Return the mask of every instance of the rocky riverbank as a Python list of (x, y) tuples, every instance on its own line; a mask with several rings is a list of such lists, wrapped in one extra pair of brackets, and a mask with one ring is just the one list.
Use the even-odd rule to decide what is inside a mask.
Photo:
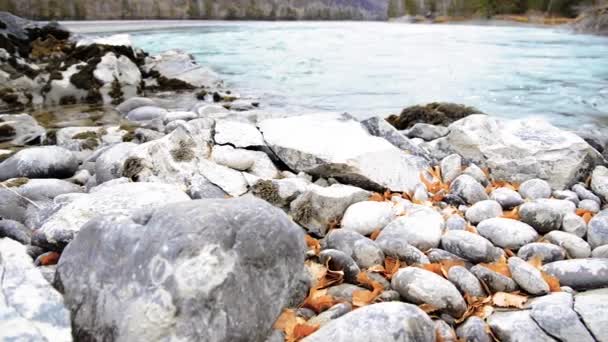
[[(8, 56), (0, 65), (10, 80), (39, 78), (51, 88), (38, 94), (34, 88), (10, 86), (19, 94), (33, 93), (31, 102), (6, 102), (7, 108), (47, 106), (47, 99), (71, 98), (70, 102), (106, 103), (120, 120), (83, 126), (44, 120), (24, 113), (0, 115), (0, 136), (4, 149), (0, 153), (0, 338), (9, 340), (92, 341), (331, 341), (604, 341), (608, 335), (605, 311), (608, 305), (608, 190), (604, 135), (587, 129), (585, 139), (537, 119), (505, 120), (483, 114), (474, 108), (442, 103), (407, 108), (399, 115), (360, 121), (347, 114), (319, 114), (268, 118), (257, 104), (223, 88), (218, 77), (179, 51), (151, 57), (130, 45), (126, 36), (97, 40), (73, 36), (56, 25), (44, 28), (14, 18), (4, 21), (2, 54)], [(53, 68), (33, 61), (39, 39), (64, 41)], [(184, 108), (167, 107), (160, 99), (146, 96), (166, 86), (199, 100)], [(19, 73), (19, 65), (40, 71), (34, 78)]]

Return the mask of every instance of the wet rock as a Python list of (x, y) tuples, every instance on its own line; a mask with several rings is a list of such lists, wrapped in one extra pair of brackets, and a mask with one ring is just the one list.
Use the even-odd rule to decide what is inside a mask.
[(532, 309), (530, 312), (532, 318), (545, 332), (561, 341), (578, 341), (593, 342), (594, 339), (579, 318), (577, 314), (573, 309), (573, 298), (571, 294), (563, 292), (559, 292), (550, 294), (546, 296), (534, 299), (531, 305)]
[(22, 177), (33, 178), (67, 178), (72, 176), (78, 168), (78, 160), (71, 152), (63, 148), (52, 146), (46, 146), (42, 147), (35, 147), (24, 149), (16, 153), (1, 163), (0, 164), (0, 182), (12, 178)]
[(422, 304), (426, 303), (446, 312), (455, 317), (460, 317), (466, 310), (466, 303), (456, 287), (450, 282), (444, 278), (432, 272), (414, 267), (407, 267), (399, 270), (392, 279), (392, 288), (400, 293), (403, 298), (416, 304)]
[(590, 200), (586, 199), (579, 202), (578, 207), (578, 208), (583, 210), (588, 211), (594, 214), (600, 211), (600, 204), (594, 200)]
[(31, 239), (32, 231), (28, 228), (19, 222), (12, 220), (2, 219), (0, 222), (0, 238), (9, 238), (20, 243), (24, 245), (30, 245)]
[(474, 204), (480, 201), (488, 200), (488, 196), (485, 191), (485, 188), (476, 180), (472, 177), (468, 175), (461, 175), (454, 180), (451, 185), (451, 194), (455, 195), (460, 197), (470, 204)]
[(37, 121), (28, 114), (0, 114), (0, 142), (8, 142), (14, 145), (24, 145), (42, 141), (46, 134), (45, 129), (39, 125)]
[(450, 183), (459, 176), (462, 172), (462, 157), (457, 154), (452, 154), (442, 159), (440, 165), (442, 178), (444, 183)]
[(512, 278), (523, 290), (533, 295), (542, 295), (547, 294), (550, 290), (549, 286), (543, 278), (539, 270), (522, 259), (514, 256), (508, 259), (508, 263)]
[(445, 223), (446, 229), (447, 230), (464, 230), (467, 228), (468, 224), (466, 220), (459, 215), (454, 214), (454, 215), (449, 216)]
[(460, 266), (454, 266), (449, 269), (447, 276), (447, 279), (453, 283), (463, 295), (467, 295), (475, 297), (483, 297), (487, 296), (486, 292), (483, 288), (482, 285), (475, 275), (474, 275), (468, 270), (464, 267)]
[(499, 312), (494, 312), (487, 320), (487, 322), (497, 338), (502, 341), (541, 341), (554, 342), (555, 340), (544, 332), (531, 317), (530, 311), (525, 310), (523, 311)]
[(344, 301), (348, 301), (348, 302), (352, 301), (352, 298), (355, 291), (363, 291), (367, 289), (359, 286), (344, 283), (339, 285), (333, 286), (327, 289), (327, 294), (333, 298), (337, 300)]
[(568, 233), (560, 231), (552, 231), (544, 236), (544, 240), (548, 242), (559, 246), (563, 248), (566, 252), (569, 257), (574, 258), (585, 258), (589, 257), (591, 252), (591, 248), (587, 242), (575, 235)]
[(466, 211), (465, 216), (472, 224), (476, 224), (487, 219), (498, 217), (503, 214), (503, 210), (501, 206), (497, 201), (491, 200), (483, 200), (485, 201), (480, 201), (474, 204)]
[(354, 260), (351, 257), (351, 256), (339, 250), (335, 249), (325, 249), (319, 253), (319, 261), (324, 265), (328, 265), (330, 270), (339, 271), (344, 271), (344, 279), (348, 282), (352, 284), (358, 284), (357, 277), (361, 270)]
[(56, 197), (62, 194), (75, 193), (79, 193), (83, 191), (81, 187), (66, 181), (55, 179), (36, 179), (18, 178), (16, 179), (11, 179), (3, 183), (7, 188), (0, 186), (0, 217), (17, 221), (23, 223), (29, 228), (37, 228), (40, 226), (33, 224), (38, 222), (39, 213), (46, 212), (48, 207), (52, 207), (52, 200)]
[(371, 135), (385, 139), (396, 147), (414, 155), (425, 158), (429, 158), (428, 153), (420, 148), (409, 139), (403, 135), (381, 117), (374, 117), (361, 121), (361, 123)]
[(327, 310), (316, 316), (307, 321), (307, 325), (317, 326), (315, 325), (322, 326), (328, 323), (332, 320), (336, 319), (346, 314), (352, 310), (352, 307), (350, 303), (340, 303), (333, 306)]
[(400, 236), (387, 235), (383, 238), (378, 238), (375, 240), (376, 244), (380, 247), (385, 256), (389, 256), (405, 262), (408, 264), (428, 264), (430, 259), (419, 249), (409, 244), (407, 238)]
[(291, 203), (290, 210), (292, 216), (295, 221), (310, 231), (320, 236), (324, 236), (328, 228), (330, 222), (339, 220), (350, 205), (367, 200), (371, 193), (356, 187), (336, 184), (329, 187), (311, 186), (308, 191), (304, 193)]
[(146, 58), (143, 71), (148, 74), (158, 75), (158, 82), (161, 89), (172, 90), (200, 88), (203, 87), (213, 87), (218, 86), (221, 82), (219, 76), (209, 68), (198, 65), (193, 56), (182, 51), (178, 50), (170, 50), (157, 55)]
[(593, 258), (608, 258), (608, 245), (603, 245), (593, 249), (591, 256)]
[(574, 192), (570, 190), (554, 190), (552, 194), (554, 198), (562, 200), (567, 200), (575, 204), (577, 206), (580, 200), (577, 194)]
[(507, 188), (500, 188), (493, 190), (490, 196), (491, 199), (496, 201), (506, 210), (514, 208), (524, 203), (523, 199), (519, 193), (511, 189)]
[(450, 325), (449, 325), (444, 321), (440, 319), (436, 319), (438, 320), (434, 320), (435, 324), (435, 329), (438, 340), (440, 337), (441, 341), (450, 342), (456, 342), (457, 338), (455, 332)]
[(441, 238), (441, 244), (443, 249), (458, 256), (468, 260), (474, 263), (485, 262), (492, 262), (499, 258), (502, 255), (500, 249), (496, 248), (490, 241), (479, 235), (465, 231), (456, 230), (446, 232)]
[(150, 106), (143, 106), (132, 110), (127, 114), (126, 118), (131, 121), (147, 121), (156, 119), (160, 119), (164, 120), (164, 118), (169, 112), (165, 109), (160, 107)]
[(69, 311), (65, 308), (62, 295), (52, 287), (33, 264), (32, 259), (26, 252), (26, 247), (15, 241), (8, 238), (0, 238), (0, 273), (2, 277), (0, 284), (0, 292), (2, 299), (0, 303), (0, 311), (2, 315), (2, 328), (0, 332), (0, 339), (7, 341), (72, 341)]
[(434, 140), (445, 136), (449, 133), (449, 129), (445, 127), (441, 126), (424, 123), (416, 123), (408, 130), (405, 135), (410, 138), (419, 138), (428, 141)]
[(522, 222), (505, 218), (492, 218), (483, 221), (477, 225), (477, 229), (478, 233), (489, 240), (495, 245), (502, 248), (507, 248), (515, 250), (526, 244), (536, 241), (539, 237), (536, 231), (530, 226)]
[(246, 122), (227, 120), (217, 120), (215, 127), (215, 135), (214, 139), (217, 144), (229, 144), (235, 147), (244, 148), (256, 146), (265, 146), (264, 138), (254, 125)]
[(35, 233), (32, 239), (32, 244), (55, 250), (60, 250), (77, 235), (83, 225), (92, 218), (100, 215), (117, 214), (128, 214), (139, 209), (156, 207), (164, 204), (191, 200), (188, 196), (176, 186), (152, 183), (128, 183), (105, 187), (90, 194), (78, 194), (78, 196), (64, 197), (61, 205), (56, 207), (54, 212)]
[(367, 268), (376, 265), (382, 265), (384, 261), (384, 255), (382, 251), (374, 241), (365, 237), (362, 235), (355, 232), (341, 229), (337, 229), (329, 232), (329, 233), (322, 242), (323, 249), (329, 248), (341, 251), (353, 258), (360, 268)]
[(394, 220), (384, 228), (378, 236), (377, 240), (391, 239), (392, 237), (401, 236), (411, 245), (423, 251), (428, 249), (437, 247), (440, 243), (444, 222), (440, 214), (427, 208), (418, 208), (407, 212), (407, 216), (401, 216)]
[(539, 243), (535, 242), (527, 244), (520, 248), (517, 254), (518, 257), (525, 260), (529, 260), (535, 257), (539, 257), (543, 264), (552, 262), (562, 260), (566, 258), (566, 253), (564, 249), (559, 246), (549, 243)]
[[(407, 154), (384, 139), (370, 135), (362, 125), (347, 114), (335, 115), (322, 114), (265, 120), (258, 124), (267, 143), (279, 158), (294, 171), (302, 171), (317, 177), (334, 178), (343, 183), (351, 184), (375, 191), (388, 188), (394, 191), (413, 191), (420, 182), (419, 176), (422, 171), (428, 168), (427, 162), (422, 158)], [(377, 168), (379, 164), (392, 166), (388, 168)], [(309, 139), (314, 135), (316, 139)]]
[(480, 317), (472, 316), (467, 318), (465, 322), (458, 327), (456, 331), (458, 338), (468, 342), (491, 342), (494, 340), (492, 338), (488, 333), (486, 324)]
[(591, 186), (591, 190), (601, 198), (604, 202), (608, 202), (608, 168), (602, 166), (598, 166), (592, 171)]
[(414, 305), (396, 302), (389, 302), (370, 305), (351, 312), (323, 326), (317, 331), (303, 340), (303, 342), (323, 342), (327, 341), (346, 342), (357, 340), (366, 341), (384, 341), (389, 342), (406, 341), (429, 342), (435, 341), (435, 335), (434, 324), (427, 314)]
[(230, 196), (220, 188), (201, 175), (199, 176), (195, 176), (190, 179), (190, 184), (187, 191), (188, 195), (193, 199), (226, 198)]
[[(130, 340), (135, 339), (157, 340), (161, 338), (214, 341), (230, 341), (235, 340), (264, 341), (271, 330), (274, 321), (285, 307), (292, 305), (294, 289), (303, 281), (305, 248), (302, 232), (283, 212), (258, 199), (233, 199), (229, 200), (202, 200), (171, 204), (154, 210), (145, 210), (129, 217), (112, 215), (98, 218), (89, 223), (63, 253), (58, 266), (58, 282), (64, 289), (66, 303), (71, 310), (75, 339), (91, 336)], [(102, 298), (106, 305), (97, 305)], [(104, 279), (103, 285), (95, 279)]]
[(582, 238), (586, 235), (587, 231), (587, 224), (583, 218), (573, 213), (569, 213), (564, 216), (562, 223), (561, 230), (568, 233), (575, 235)]
[(473, 163), (470, 163), (468, 167), (467, 167), (463, 170), (463, 174), (469, 175), (475, 179), (481, 184), (484, 186), (490, 185), (485, 171), (483, 171), (480, 167)]
[(551, 231), (560, 229), (562, 225), (562, 221), (565, 213), (554, 206), (544, 202), (529, 202), (521, 205), (519, 209), (520, 220), (536, 229), (539, 233), (543, 234)]
[(547, 264), (542, 267), (544, 271), (558, 278), (561, 285), (570, 287), (576, 290), (593, 289), (600, 288), (608, 286), (608, 259), (589, 259), (574, 259), (558, 261)]
[(591, 191), (586, 188), (583, 184), (579, 183), (580, 184), (576, 184), (572, 187), (572, 191), (574, 191), (577, 195), (577, 197), (581, 200), (591, 200), (597, 202), (598, 205), (601, 204), (601, 199)]
[(574, 309), (581, 318), (587, 328), (599, 342), (603, 342), (607, 341), (608, 331), (608, 319), (605, 314), (606, 310), (608, 310), (608, 289), (601, 289), (599, 290), (593, 290), (577, 294), (574, 298)]
[(476, 113), (481, 113), (480, 111), (472, 107), (451, 103), (431, 103), (424, 106), (418, 105), (405, 108), (399, 116), (393, 115), (387, 118), (387, 121), (398, 129), (401, 130), (409, 128), (417, 123), (424, 123), (436, 125), (446, 126), (460, 119)]
[(489, 269), (481, 265), (476, 265), (470, 269), (470, 272), (474, 274), (477, 278), (485, 284), (492, 293), (501, 292), (513, 292), (517, 290), (518, 286), (513, 279)]
[(608, 244), (608, 210), (604, 210), (598, 214), (593, 217), (588, 223), (587, 240), (591, 246), (592, 249), (602, 245)]
[(342, 219), (341, 225), (342, 229), (355, 231), (363, 235), (369, 235), (377, 229), (382, 229), (392, 221), (396, 217), (396, 213), (391, 202), (383, 202), (365, 201), (353, 204), (347, 208)]
[(149, 98), (141, 97), (131, 97), (122, 102), (121, 104), (116, 107), (116, 111), (125, 116), (130, 112), (138, 108), (143, 107), (158, 107), (158, 104), (153, 100)]
[(471, 115), (450, 125), (450, 132), (446, 137), (435, 140), (440, 144), (447, 147), (452, 153), (456, 153), (482, 167), (487, 167), (492, 170), (493, 178), (519, 183), (535, 178), (546, 179), (554, 189), (563, 189), (570, 186), (585, 177), (587, 171), (597, 162), (601, 160), (599, 153), (581, 138), (574, 134), (559, 129), (540, 119), (508, 120), (486, 115)]

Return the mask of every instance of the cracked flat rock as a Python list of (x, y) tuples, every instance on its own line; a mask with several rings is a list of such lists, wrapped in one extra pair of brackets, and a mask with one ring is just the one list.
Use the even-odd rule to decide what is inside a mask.
[(529, 310), (524, 310), (520, 311), (500, 312), (493, 313), (487, 320), (487, 322), (497, 338), (501, 341), (512, 342), (526, 342), (530, 341), (547, 342), (553, 342), (557, 341), (545, 333), (532, 318)]
[(370, 305), (360, 308), (330, 322), (311, 335), (305, 338), (302, 342), (324, 342), (331, 341), (336, 342), (369, 341), (399, 342), (404, 341), (431, 342), (435, 341), (435, 325), (425, 312), (414, 305), (397, 302), (388, 302)]
[(280, 210), (259, 199), (211, 199), (172, 204), (152, 211), (144, 210), (130, 217), (111, 215), (97, 218), (89, 223), (63, 253), (58, 266), (58, 281), (64, 289), (66, 303), (72, 312), (75, 339), (86, 339), (92, 336), (99, 340), (146, 341), (168, 340), (201, 341), (264, 341), (271, 331), (273, 323), (285, 307), (295, 305), (304, 298), (293, 298), (296, 289), (303, 280), (305, 249), (303, 234)]
[(332, 177), (344, 183), (351, 184), (371, 190), (380, 190), (387, 188), (399, 192), (412, 192), (420, 182), (419, 176), (422, 171), (428, 168), (428, 163), (422, 158), (407, 154), (383, 138), (372, 136), (362, 125), (347, 114), (332, 115), (325, 114), (321, 115), (311, 115), (265, 120), (258, 124), (267, 144), (286, 165), (298, 172), (302, 171), (315, 176), (328, 178)]
[(604, 342), (608, 341), (608, 315), (605, 314), (608, 312), (608, 289), (600, 289), (580, 293), (574, 296), (574, 310), (578, 313), (588, 329), (599, 342)]
[(8, 238), (2, 238), (0, 242), (0, 341), (52, 341), (65, 342), (72, 341), (70, 318), (69, 312), (64, 305), (63, 298), (47, 281), (39, 270), (35, 268), (31, 258), (26, 252), (26, 247)]
[(594, 342), (593, 338), (577, 314), (573, 309), (573, 295), (565, 292), (556, 292), (545, 296), (533, 299), (531, 306), (531, 316), (536, 323), (546, 332), (552, 336), (557, 338), (561, 341), (572, 342)]

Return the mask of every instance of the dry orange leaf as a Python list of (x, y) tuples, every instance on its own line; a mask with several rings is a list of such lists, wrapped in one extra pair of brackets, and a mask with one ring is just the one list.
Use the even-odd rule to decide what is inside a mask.
[(368, 200), (370, 201), (383, 202), (384, 202), (384, 198), (382, 194), (377, 193), (373, 193), (369, 198)]
[(469, 224), (467, 224), (467, 228), (466, 226), (465, 230), (471, 233), (478, 234), (477, 229), (473, 226)]
[(497, 262), (493, 263), (482, 263), (478, 264), (489, 269), (493, 271), (501, 274), (510, 278), (511, 278), (511, 273), (508, 266), (506, 259), (503, 255)]
[(580, 209), (580, 208), (576, 210), (576, 214), (584, 219), (586, 223), (590, 223), (588, 222), (593, 218), (594, 214), (594, 213), (585, 209)]
[(506, 308), (508, 307), (519, 308), (523, 308), (528, 299), (526, 296), (509, 293), (501, 292), (497, 292), (492, 298), (492, 302), (494, 306)]
[(37, 257), (35, 261), (35, 265), (38, 266), (45, 266), (54, 265), (58, 263), (60, 256), (60, 254), (56, 252), (47, 252)]
[(370, 236), (371, 241), (372, 240), (376, 240), (379, 235), (381, 231), (381, 229), (377, 228), (379, 229), (375, 229)]
[(559, 279), (545, 272), (541, 271), (541, 274), (546, 283), (548, 284), (551, 292), (561, 292), (561, 288), (560, 284)]
[(386, 257), (384, 261), (385, 274), (384, 272), (384, 274), (386, 278), (390, 280), (394, 275), (394, 274), (398, 272), (401, 266), (401, 262), (398, 259), (390, 257)]
[(366, 290), (362, 290), (354, 291), (352, 297), (352, 303), (354, 307), (360, 307), (368, 305), (374, 302), (374, 300), (383, 292), (384, 288), (379, 282), (375, 281), (369, 277), (366, 273), (360, 272), (357, 278), (358, 281), (361, 285), (365, 285), (372, 288), (372, 291)]
[(425, 313), (429, 314), (439, 310), (438, 308), (430, 304), (426, 303), (419, 305), (419, 308), (425, 312)]
[(460, 323), (467, 319), (468, 317), (475, 316), (479, 317), (483, 319), (487, 318), (493, 311), (491, 304), (491, 297), (475, 297), (465, 294), (464, 298), (468, 306), (466, 311), (463, 316), (456, 320), (456, 323)]
[(506, 255), (509, 257), (515, 256), (516, 255), (511, 249), (505, 248), (504, 250)]
[(528, 263), (537, 269), (541, 269), (542, 265), (542, 259), (540, 256), (536, 255), (535, 255), (527, 261)]
[(459, 260), (452, 260), (444, 259), (446, 260), (441, 260), (439, 263), (441, 266), (442, 275), (446, 278), (449, 271), (451, 267), (458, 266), (464, 266), (466, 262)]
[(309, 296), (305, 300), (301, 307), (310, 309), (317, 313), (323, 312), (331, 307), (338, 302), (331, 296), (327, 294), (327, 290), (323, 289), (324, 290), (311, 289)]
[(320, 242), (316, 239), (308, 235), (306, 235), (305, 238), (308, 249), (314, 251), (315, 256), (316, 255), (319, 255), (321, 249)]
[(444, 277), (444, 275), (442, 269), (442, 265), (438, 263), (432, 263), (428, 264), (421, 264), (416, 266), (418, 267), (434, 273), (440, 276)]
[(520, 219), (519, 210), (518, 208), (515, 208), (510, 211), (504, 211), (502, 216), (500, 217), (510, 219), (519, 220)]
[(308, 336), (317, 331), (320, 327), (320, 325), (319, 325), (297, 324), (294, 329), (293, 332), (293, 341), (298, 341)]

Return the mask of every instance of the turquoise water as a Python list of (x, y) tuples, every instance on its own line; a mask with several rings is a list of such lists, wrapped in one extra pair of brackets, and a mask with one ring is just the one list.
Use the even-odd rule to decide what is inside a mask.
[(289, 112), (332, 111), (346, 111), (362, 117), (398, 112), (406, 106), (434, 101), (449, 101), (475, 106), (488, 113), (508, 117), (520, 117), (528, 115), (543, 115), (557, 125), (573, 127), (590, 122), (598, 122), (608, 126), (608, 38), (575, 34), (548, 28), (454, 25), (414, 25), (398, 23), (321, 22), (202, 22), (175, 25), (151, 22), (133, 26), (117, 24), (106, 25), (104, 31), (131, 31), (135, 45), (153, 53), (178, 48), (194, 54), (199, 62), (210, 66), (222, 74), (228, 85), (242, 93), (260, 96), (266, 108)]

